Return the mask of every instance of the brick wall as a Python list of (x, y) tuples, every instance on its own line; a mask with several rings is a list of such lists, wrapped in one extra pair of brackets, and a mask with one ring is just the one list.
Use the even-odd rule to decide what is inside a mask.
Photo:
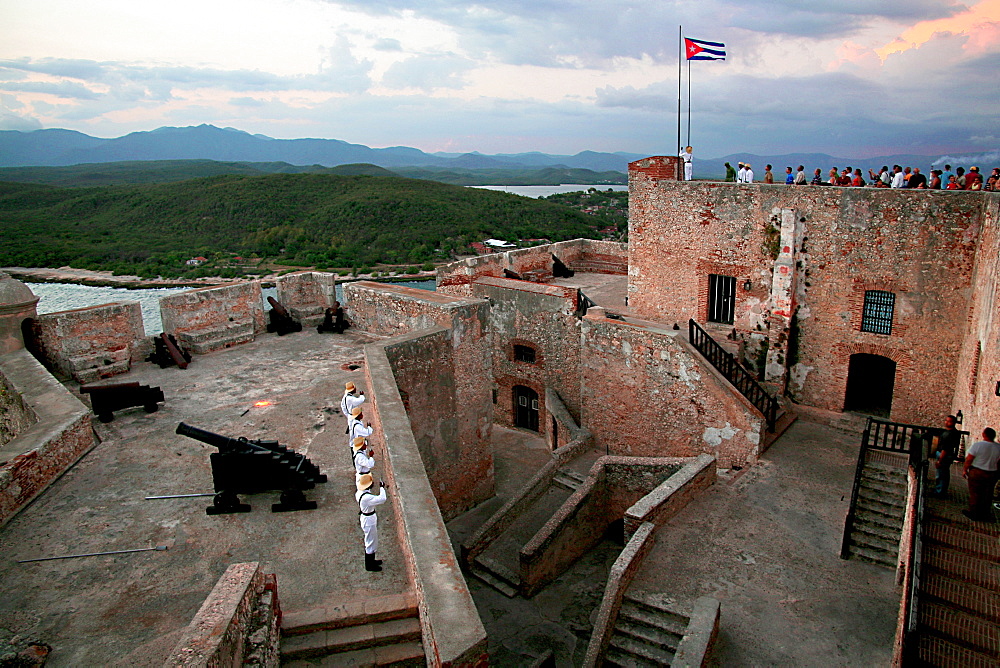
[(252, 340), (266, 329), (260, 282), (255, 280), (218, 287), (196, 289), (165, 297), (160, 300), (160, 307), (163, 330), (176, 336), (179, 342), (191, 352), (201, 354), (229, 347)]
[(272, 667), (279, 666), (279, 643), (281, 616), (275, 575), (262, 573), (257, 562), (231, 564), (218, 581), (166, 662), (163, 667), (182, 667), (191, 668), (250, 665)]
[(30, 426), (37, 422), (37, 416), (29, 407), (25, 405), (22, 396), (16, 391), (11, 383), (0, 372), (0, 448), (1, 448)]
[(72, 310), (39, 315), (32, 320), (34, 339), (43, 363), (53, 371), (83, 384), (128, 372), (133, 362), (140, 361), (151, 349), (146, 340), (140, 305), (134, 300)]
[(487, 277), (504, 278), (504, 268), (536, 282), (548, 280), (552, 277), (552, 255), (556, 256), (572, 270), (593, 271), (600, 273), (624, 274), (627, 267), (627, 246), (621, 243), (580, 239), (465, 259), (437, 268), (437, 286), (439, 292), (458, 295), (472, 295), (471, 285), (479, 278)]
[(333, 305), (336, 300), (336, 274), (324, 272), (302, 272), (282, 276), (277, 279), (277, 300), (288, 310), (292, 317), (302, 322), (304, 326), (318, 324), (322, 319), (325, 309)]
[(679, 156), (653, 156), (636, 161), (629, 164), (629, 174), (641, 174), (647, 179), (656, 181), (663, 180), (671, 180), (676, 181), (683, 180), (682, 161)]
[[(973, 285), (972, 269), (981, 232), (998, 195), (987, 193), (919, 192), (867, 189), (721, 184), (674, 183), (655, 179), (640, 169), (630, 171), (630, 307), (643, 317), (671, 323), (693, 318), (702, 322), (707, 317), (709, 274), (736, 277), (735, 326), (744, 336), (767, 335), (775, 342), (797, 327), (795, 358), (781, 360), (789, 366), (787, 389), (797, 401), (830, 410), (843, 409), (850, 356), (859, 352), (885, 356), (897, 363), (891, 418), (906, 422), (938, 422), (950, 409)], [(865, 290), (889, 290), (897, 296), (891, 335), (860, 332), (860, 319)], [(794, 272), (794, 320), (771, 319), (774, 290), (782, 282), (772, 274), (778, 254), (791, 253), (792, 261), (779, 268)], [(782, 216), (794, 216), (793, 249), (779, 230)]]
[(761, 416), (674, 331), (622, 322), (588, 314), (583, 320), (582, 335), (584, 340), (582, 353), (583, 425), (592, 431), (597, 447), (617, 455), (692, 457), (704, 453), (714, 455), (722, 468), (753, 463), (758, 455), (763, 427)]
[[(488, 304), (485, 300), (458, 297), (395, 285), (361, 281), (345, 286), (345, 299), (353, 326), (371, 335), (403, 337), (386, 344), (385, 353), (391, 364), (429, 477), (443, 515), (448, 519), (491, 496), (493, 492), (492, 443), (491, 340), (488, 334)], [(416, 338), (407, 335), (438, 329), (447, 330), (433, 336)]]
[(23, 427), (14, 438), (0, 446), (0, 525), (4, 524), (92, 448), (97, 442), (91, 427), (91, 417), (86, 407), (57, 381), (30, 353), (23, 349), (0, 356), (0, 380), (3, 386), (19, 396), (20, 400), (35, 417), (33, 423)]

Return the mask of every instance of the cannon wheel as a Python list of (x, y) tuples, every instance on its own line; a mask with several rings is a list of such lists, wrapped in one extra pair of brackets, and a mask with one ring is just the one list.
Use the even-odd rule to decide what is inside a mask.
[(98, 419), (103, 423), (108, 423), (114, 420), (114, 415), (110, 411), (106, 413), (98, 413)]
[(157, 412), (159, 407), (157, 403), (148, 404), (144, 405), (144, 409), (146, 413), (153, 413)]
[(235, 492), (225, 490), (215, 495), (213, 501), (213, 505), (206, 509), (206, 514), (213, 515), (251, 512), (251, 505), (241, 503), (238, 496)]

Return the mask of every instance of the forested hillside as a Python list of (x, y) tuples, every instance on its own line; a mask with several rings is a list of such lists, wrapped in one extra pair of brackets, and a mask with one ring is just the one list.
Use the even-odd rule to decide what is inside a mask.
[(596, 236), (596, 220), (582, 213), (554, 203), (491, 191), (395, 177), (312, 174), (274, 174), (263, 176), (220, 176), (169, 184), (72, 189), (19, 183), (0, 182), (0, 265), (107, 269), (144, 276), (176, 276), (186, 270), (184, 262), (195, 255), (216, 258), (223, 254), (272, 259), (285, 264), (335, 268), (442, 261), (466, 251), (469, 243), (491, 237), (506, 239), (545, 238), (556, 240)]

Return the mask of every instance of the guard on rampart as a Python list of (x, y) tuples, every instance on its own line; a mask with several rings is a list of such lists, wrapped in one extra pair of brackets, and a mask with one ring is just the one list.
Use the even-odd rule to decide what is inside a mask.
[(356, 499), (359, 505), (360, 525), (364, 534), (365, 556), (365, 571), (377, 572), (382, 570), (382, 561), (375, 557), (378, 547), (378, 537), (376, 507), (384, 503), (387, 499), (384, 482), (379, 480), (380, 490), (377, 496), (371, 489), (375, 483), (371, 474), (367, 473), (359, 477), (356, 484), (358, 489), (356, 493)]

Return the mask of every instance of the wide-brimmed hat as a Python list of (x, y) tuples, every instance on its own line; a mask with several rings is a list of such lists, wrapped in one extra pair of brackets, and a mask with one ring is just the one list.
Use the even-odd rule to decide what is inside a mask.
[(346, 391), (351, 392), (353, 392), (356, 388), (355, 384), (352, 382), (347, 382), (345, 386)]
[(364, 490), (372, 486), (374, 481), (372, 475), (368, 473), (361, 475), (358, 479), (356, 484), (359, 491)]
[(352, 409), (351, 413), (352, 417), (356, 417), (362, 414), (362, 410), (361, 406), (357, 406)]
[(356, 451), (362, 448), (365, 442), (365, 438), (359, 436), (354, 439), (352, 443), (352, 448)]

